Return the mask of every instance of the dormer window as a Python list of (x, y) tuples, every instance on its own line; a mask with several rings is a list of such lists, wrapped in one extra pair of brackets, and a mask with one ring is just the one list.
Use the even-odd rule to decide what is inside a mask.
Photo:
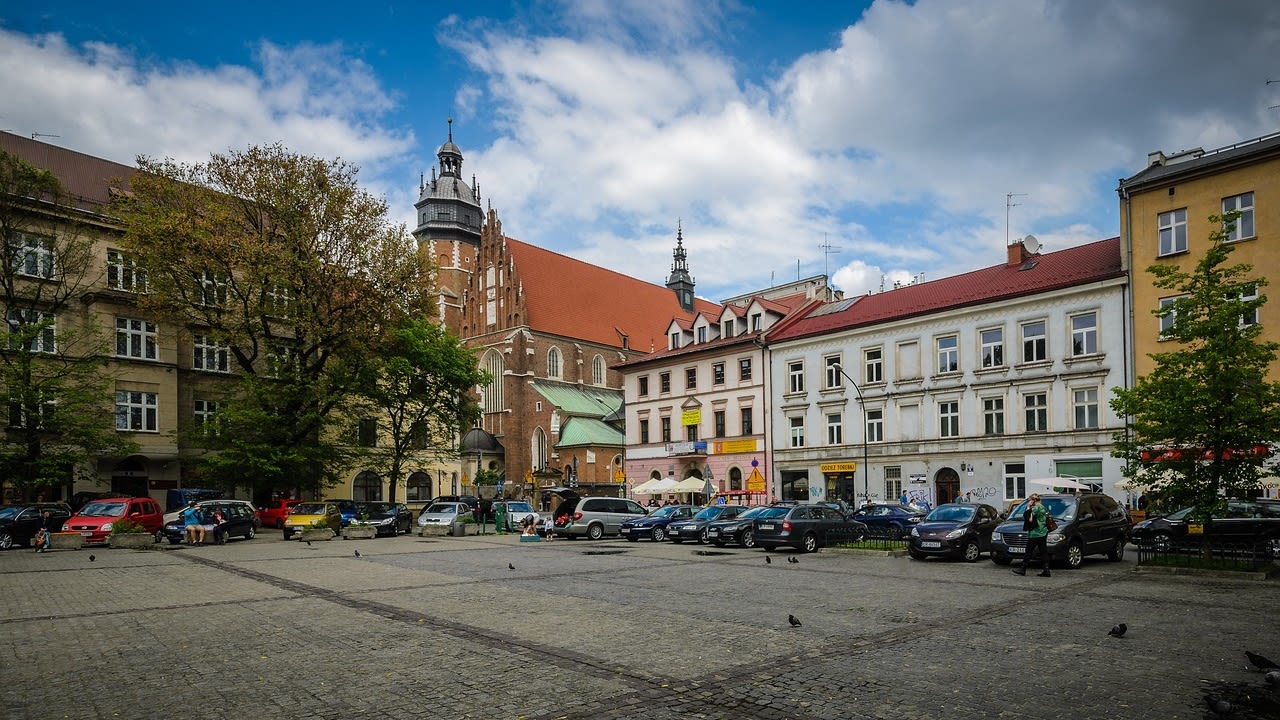
[(671, 332), (670, 338), (669, 349), (678, 349), (680, 346), (680, 332)]
[(707, 343), (707, 326), (701, 326), (697, 328), (697, 343)]
[(734, 336), (734, 326), (735, 324), (733, 319), (728, 319), (722, 323), (721, 337), (727, 337), (725, 338)]

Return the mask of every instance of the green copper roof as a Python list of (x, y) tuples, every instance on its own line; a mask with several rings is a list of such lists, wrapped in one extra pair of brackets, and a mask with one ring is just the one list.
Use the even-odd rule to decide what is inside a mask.
[(535, 390), (543, 396), (564, 415), (571, 416), (601, 418), (619, 410), (623, 403), (623, 395), (621, 390), (544, 380), (536, 380), (532, 383)]
[(578, 446), (609, 446), (622, 447), (625, 442), (624, 433), (613, 427), (595, 418), (573, 417), (562, 424), (559, 441), (556, 445), (557, 449)]

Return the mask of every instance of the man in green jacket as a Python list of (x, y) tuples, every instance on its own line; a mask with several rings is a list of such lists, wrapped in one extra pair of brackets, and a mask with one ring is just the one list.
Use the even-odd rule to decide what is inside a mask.
[(1032, 494), (1028, 500), (1028, 509), (1024, 515), (1024, 528), (1027, 532), (1028, 538), (1025, 555), (1021, 566), (1012, 570), (1014, 574), (1025, 575), (1033, 555), (1038, 549), (1043, 561), (1043, 571), (1037, 575), (1043, 577), (1050, 577), (1050, 558), (1047, 548), (1047, 539), (1048, 531), (1047, 520), (1048, 512), (1042, 504), (1039, 494)]

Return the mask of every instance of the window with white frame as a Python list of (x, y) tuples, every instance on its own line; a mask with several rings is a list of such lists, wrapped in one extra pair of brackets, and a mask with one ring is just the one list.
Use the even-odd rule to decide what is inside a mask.
[(790, 361), (787, 366), (788, 370), (788, 385), (790, 393), (800, 393), (805, 391), (804, 374), (804, 365), (803, 361)]
[(202, 399), (194, 399), (193, 404), (193, 420), (197, 432), (204, 435), (217, 435), (215, 417), (217, 410), (217, 401)]
[(883, 348), (871, 348), (864, 351), (864, 380), (866, 384), (884, 383), (883, 362)]
[(145, 271), (138, 266), (135, 258), (122, 251), (114, 249), (107, 249), (107, 282), (110, 289), (133, 293), (146, 292), (146, 278)]
[(1254, 192), (1249, 192), (1222, 199), (1222, 211), (1224, 215), (1235, 210), (1240, 213), (1231, 227), (1224, 227), (1227, 241), (1236, 241), (1255, 237), (1254, 218)]
[(194, 300), (197, 304), (208, 306), (222, 306), (226, 304), (227, 296), (227, 284), (225, 278), (212, 271), (206, 270), (194, 274), (195, 290)]
[(1088, 388), (1073, 390), (1074, 429), (1097, 429), (1099, 425), (1099, 392), (1097, 388)]
[(868, 443), (884, 442), (884, 411), (881, 409), (868, 409), (866, 412), (866, 439)]
[(721, 362), (712, 364), (713, 376), (713, 385), (719, 386), (725, 384), (725, 363)]
[(843, 381), (840, 370), (842, 366), (841, 355), (832, 355), (824, 357), (824, 366), (825, 372), (824, 376), (825, 384), (825, 388), (830, 389), (842, 387)]
[(707, 343), (707, 326), (699, 326), (696, 331), (697, 337), (696, 343)]
[(561, 378), (561, 354), (557, 347), (552, 346), (547, 353), (547, 377), (557, 379)]
[(1024, 419), (1024, 432), (1044, 432), (1048, 431), (1047, 422), (1047, 393), (1027, 393), (1023, 395)]
[(132, 318), (116, 317), (116, 356), (153, 360), (157, 359), (158, 355), (156, 340), (157, 336), (157, 327), (154, 323), (144, 320)]
[(116, 427), (117, 431), (150, 432), (158, 432), (158, 393), (135, 391), (117, 391), (115, 403)]
[(35, 415), (35, 427), (44, 427), (51, 421), (56, 410), (56, 401), (53, 397), (51, 391), (37, 391), (33, 408), (30, 413), (19, 398), (10, 398), (8, 417), (8, 426), (14, 428), (27, 428), (30, 417)]
[(752, 359), (748, 357), (739, 359), (739, 371), (740, 381), (746, 381), (752, 379)]
[(1000, 367), (1004, 365), (1004, 358), (1003, 353), (1004, 349), (1003, 328), (990, 328), (980, 331), (982, 367), (987, 368)]
[(790, 447), (796, 448), (805, 446), (805, 438), (804, 417), (789, 417), (789, 427)]
[(1097, 354), (1098, 350), (1098, 336), (1097, 315), (1096, 311), (1070, 316), (1072, 339), (1072, 356), (1076, 357)]
[[(1241, 313), (1239, 325), (1243, 327), (1256, 324), (1258, 323), (1258, 308), (1256, 305)], [(1258, 293), (1256, 285), (1248, 285), (1237, 298), (1242, 303), (1250, 303), (1258, 300)]]
[(20, 275), (50, 279), (54, 276), (55, 268), (53, 239), (24, 232), (16, 231), (10, 248), (14, 272)]
[(605, 362), (602, 356), (598, 354), (594, 356), (592, 363), (592, 380), (593, 384), (599, 386), (605, 384), (606, 371)]
[(984, 424), (984, 434), (989, 435), (1000, 435), (1005, 433), (1005, 417), (1004, 398), (1000, 397), (983, 398)]
[(1183, 208), (1158, 214), (1158, 255), (1163, 256), (1186, 252), (1188, 248), (1187, 243), (1187, 208)]
[(282, 378), (294, 373), (298, 370), (299, 357), (296, 348), (277, 342), (269, 345), (264, 356), (267, 377)]
[(676, 331), (671, 333), (669, 343), (669, 349), (678, 349), (680, 346), (680, 332)]
[(1159, 324), (1159, 335), (1160, 339), (1167, 339), (1173, 328), (1176, 321), (1176, 302), (1186, 296), (1159, 298), (1159, 311), (1157, 315)]
[(939, 437), (959, 437), (959, 401), (945, 401), (938, 404), (939, 431)]
[(279, 283), (271, 283), (266, 290), (264, 298), (267, 314), (273, 317), (282, 318), (289, 317), (295, 298), (291, 288)]
[(763, 317), (761, 313), (756, 313), (751, 315), (750, 319), (751, 323), (751, 331), (760, 331), (762, 328), (762, 323)]
[(1043, 320), (1024, 323), (1021, 325), (1022, 341), (1023, 350), (1022, 355), (1022, 362), (1026, 363), (1041, 362), (1047, 359), (1047, 347), (1046, 324)]
[(10, 349), (16, 349), (26, 346), (32, 353), (56, 353), (56, 314), (45, 313), (29, 308), (18, 308), (10, 307), (7, 316), (7, 320)]
[(730, 318), (724, 320), (721, 324), (721, 337), (727, 338), (735, 335), (735, 323), (734, 319)]
[(901, 495), (903, 491), (900, 466), (889, 466), (884, 468), (885, 479), (884, 480), (884, 497), (896, 501)]
[(826, 413), (827, 445), (839, 445), (843, 444), (843, 434), (842, 417), (840, 413)]
[(1004, 500), (1008, 501), (1026, 498), (1026, 472), (1024, 463), (1005, 463), (1003, 468), (1004, 490)]
[(229, 347), (219, 345), (209, 336), (201, 334), (193, 334), (193, 369), (224, 373), (229, 372)]
[(937, 373), (945, 373), (955, 372), (959, 370), (958, 360), (958, 338), (954, 335), (950, 335), (937, 338), (936, 341), (938, 363), (937, 364)]

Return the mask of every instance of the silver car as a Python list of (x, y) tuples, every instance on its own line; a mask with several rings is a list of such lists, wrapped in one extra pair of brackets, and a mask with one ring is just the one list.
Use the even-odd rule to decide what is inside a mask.
[(510, 500), (512, 501), (499, 501), (493, 503), (493, 511), (495, 515), (500, 512), (504, 515), (506, 527), (504, 529), (508, 531), (518, 531), (522, 529), (523, 523), (527, 521), (536, 523), (540, 521), (539, 515), (528, 502)]
[(554, 512), (554, 532), (556, 536), (569, 538), (584, 537), (594, 540), (607, 536), (614, 537), (618, 535), (623, 522), (633, 518), (643, 517), (648, 514), (644, 507), (630, 499), (607, 497), (579, 497), (562, 491), (560, 494), (564, 499)]
[(466, 503), (460, 502), (438, 502), (430, 505), (423, 510), (416, 521), (419, 526), (438, 525), (448, 526), (459, 520), (471, 517), (470, 507)]

